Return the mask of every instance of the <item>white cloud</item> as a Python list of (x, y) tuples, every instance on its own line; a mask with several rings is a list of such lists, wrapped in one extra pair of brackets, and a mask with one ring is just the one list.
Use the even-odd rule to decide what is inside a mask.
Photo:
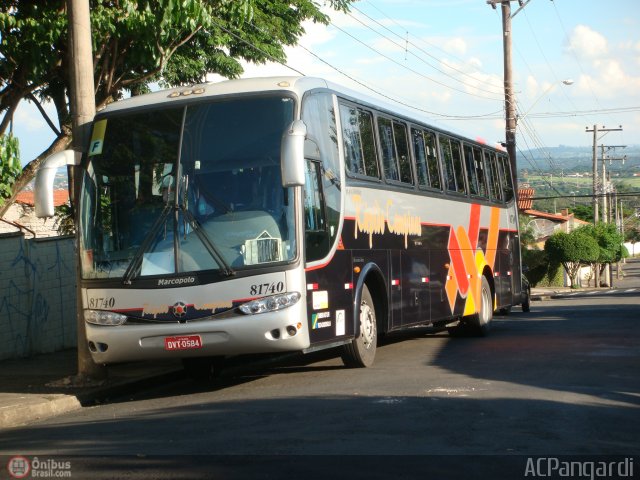
[(459, 37), (455, 37), (447, 40), (444, 44), (444, 50), (450, 53), (458, 55), (465, 55), (467, 52), (467, 43), (463, 38)]
[(567, 50), (575, 54), (579, 57), (586, 58), (597, 58), (607, 56), (609, 49), (607, 39), (600, 33), (585, 25), (578, 25), (573, 30), (569, 39)]
[(622, 65), (618, 60), (612, 59), (595, 61), (595, 75), (584, 74), (579, 77), (576, 87), (577, 93), (587, 96), (593, 96), (593, 92), (596, 92), (598, 97), (609, 99), (615, 98), (634, 97), (640, 89), (640, 77), (635, 77), (626, 73)]

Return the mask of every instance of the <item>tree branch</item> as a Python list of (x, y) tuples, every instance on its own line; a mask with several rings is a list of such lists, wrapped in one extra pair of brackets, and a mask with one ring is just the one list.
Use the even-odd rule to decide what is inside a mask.
[(54, 132), (56, 136), (60, 136), (61, 134), (60, 130), (56, 127), (48, 115), (45, 111), (41, 104), (33, 94), (31, 91), (26, 97), (34, 103), (49, 126)]
[(17, 178), (12, 186), (12, 193), (10, 197), (6, 199), (4, 203), (0, 208), (0, 219), (4, 216), (16, 199), (19, 193), (34, 177), (40, 165), (46, 158), (54, 153), (64, 150), (71, 144), (71, 133), (69, 129), (63, 127), (63, 132), (54, 140), (50, 146), (35, 159), (28, 163)]

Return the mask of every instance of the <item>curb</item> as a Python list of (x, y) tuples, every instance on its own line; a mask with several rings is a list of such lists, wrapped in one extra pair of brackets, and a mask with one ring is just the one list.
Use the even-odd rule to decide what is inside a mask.
[(81, 408), (81, 403), (75, 396), (63, 394), (37, 395), (39, 396), (18, 394), (2, 394), (3, 400), (3, 405), (0, 409), (0, 429), (22, 426), (33, 422), (79, 409)]
[(172, 382), (184, 377), (184, 372), (180, 370), (171, 370), (128, 380), (115, 380), (114, 383), (98, 387), (90, 387), (87, 391), (70, 394), (24, 394), (20, 393), (0, 394), (0, 429), (18, 427), (66, 413), (107, 402), (110, 398), (122, 395), (151, 386), (160, 382)]

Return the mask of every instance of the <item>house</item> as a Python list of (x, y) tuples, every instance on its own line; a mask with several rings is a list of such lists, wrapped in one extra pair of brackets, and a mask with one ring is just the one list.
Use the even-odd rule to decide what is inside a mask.
[[(34, 191), (25, 189), (19, 193), (15, 202), (0, 221), (0, 235), (5, 233), (20, 232), (20, 231), (38, 238), (57, 236), (59, 235), (55, 224), (56, 218), (41, 219), (36, 217), (35, 212)], [(54, 206), (58, 207), (69, 202), (69, 193), (67, 189), (58, 189), (54, 191)]]
[(533, 209), (533, 198), (535, 190), (531, 188), (522, 188), (518, 190), (518, 207), (519, 213), (529, 219), (527, 223), (520, 225), (521, 229), (530, 228), (535, 236), (537, 248), (543, 249), (546, 241), (552, 234), (558, 231), (562, 231), (568, 233), (578, 227), (589, 223), (574, 217), (573, 213), (569, 213), (568, 209), (562, 209), (559, 214), (543, 212)]

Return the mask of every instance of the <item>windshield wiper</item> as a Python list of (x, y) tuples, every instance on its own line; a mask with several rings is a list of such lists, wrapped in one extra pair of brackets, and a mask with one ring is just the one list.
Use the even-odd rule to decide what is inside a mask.
[(193, 231), (204, 245), (207, 251), (221, 267), (221, 272), (226, 276), (230, 276), (235, 275), (235, 272), (229, 264), (225, 260), (219, 250), (210, 239), (208, 235), (204, 231), (201, 225), (189, 210), (185, 206), (181, 205), (180, 208), (189, 224), (193, 229)]
[(161, 227), (172, 210), (171, 204), (167, 203), (160, 215), (156, 220), (140, 246), (134, 255), (124, 275), (123, 282), (124, 284), (129, 285), (138, 272), (139, 272), (144, 254), (151, 245)]

